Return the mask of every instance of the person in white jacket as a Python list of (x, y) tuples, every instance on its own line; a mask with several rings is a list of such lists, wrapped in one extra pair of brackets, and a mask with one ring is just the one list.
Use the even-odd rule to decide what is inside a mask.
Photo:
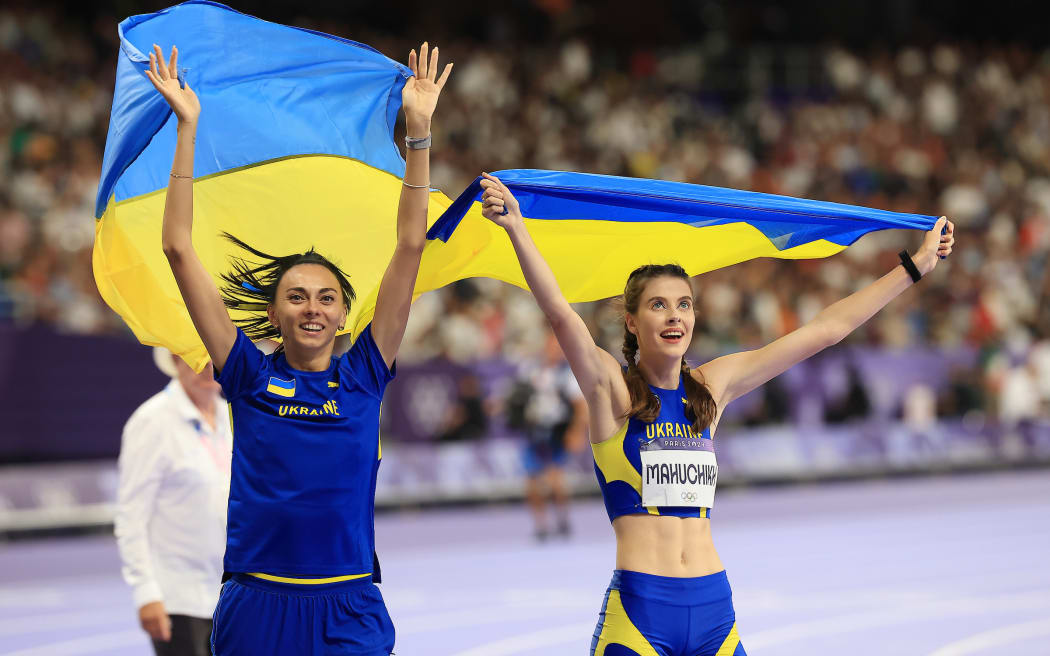
[(209, 364), (199, 375), (166, 349), (156, 349), (154, 355), (158, 367), (173, 378), (171, 382), (137, 409), (125, 425), (118, 464), (119, 484), (115, 532), (122, 562), (122, 576), (132, 588), (141, 626), (150, 636), (157, 656), (210, 655), (211, 618), (219, 596), (224, 550), (232, 442), (228, 411)]

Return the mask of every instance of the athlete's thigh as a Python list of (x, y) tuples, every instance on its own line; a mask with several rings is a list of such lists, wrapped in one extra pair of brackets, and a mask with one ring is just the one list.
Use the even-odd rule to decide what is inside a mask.
[(676, 628), (685, 626), (688, 617), (681, 616), (686, 609), (660, 604), (630, 595), (621, 595), (620, 590), (610, 589), (606, 595), (592, 642), (591, 656), (679, 656), (674, 648)]
[(691, 618), (691, 631), (688, 656), (746, 656), (745, 652), (740, 639), (731, 603), (720, 612), (717, 608), (694, 609)]
[(233, 579), (225, 583), (213, 617), (212, 648), (214, 656), (266, 656), (297, 652), (307, 654), (315, 654), (311, 638), (314, 631), (315, 618), (313, 613), (302, 613), (293, 596), (261, 590)]
[(387, 656), (393, 652), (395, 631), (379, 587), (370, 583), (348, 592), (331, 596), (325, 609), (320, 636), (323, 645), (338, 645), (339, 649), (330, 653), (363, 654), (370, 656)]

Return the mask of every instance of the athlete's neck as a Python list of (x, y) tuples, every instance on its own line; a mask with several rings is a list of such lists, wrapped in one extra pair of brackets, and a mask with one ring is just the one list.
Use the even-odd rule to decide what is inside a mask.
[(331, 359), (333, 347), (331, 343), (326, 346), (316, 350), (305, 351), (294, 347), (290, 348), (286, 342), (284, 352), (286, 360), (291, 368), (296, 370), (308, 372), (315, 372), (326, 371), (331, 364)]
[(652, 358), (639, 357), (638, 368), (649, 385), (664, 389), (677, 389), (679, 385), (681, 372), (681, 360), (663, 359), (654, 362)]

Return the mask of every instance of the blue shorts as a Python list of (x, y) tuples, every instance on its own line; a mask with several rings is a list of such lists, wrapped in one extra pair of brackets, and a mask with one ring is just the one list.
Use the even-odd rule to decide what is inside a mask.
[(736, 628), (731, 589), (724, 571), (702, 577), (690, 578), (665, 577), (625, 570), (616, 570), (604, 601), (590, 651), (590, 656), (746, 656)]
[(394, 643), (394, 628), (379, 589), (368, 577), (330, 584), (304, 585), (273, 582), (238, 573), (224, 584), (215, 612), (211, 644), (214, 656), (258, 656), (294, 654), (308, 656), (348, 655), (361, 656), (390, 656)]
[(564, 467), (568, 460), (568, 454), (562, 446), (538, 446), (528, 443), (523, 450), (523, 465), (528, 477), (536, 477), (549, 467)]

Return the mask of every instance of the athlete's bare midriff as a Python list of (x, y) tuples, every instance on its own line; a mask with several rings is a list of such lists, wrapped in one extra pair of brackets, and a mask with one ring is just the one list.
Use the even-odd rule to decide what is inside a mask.
[(709, 519), (646, 515), (636, 514), (617, 517), (612, 523), (617, 539), (616, 568), (669, 577), (699, 577), (718, 572), (724, 569), (712, 542)]

